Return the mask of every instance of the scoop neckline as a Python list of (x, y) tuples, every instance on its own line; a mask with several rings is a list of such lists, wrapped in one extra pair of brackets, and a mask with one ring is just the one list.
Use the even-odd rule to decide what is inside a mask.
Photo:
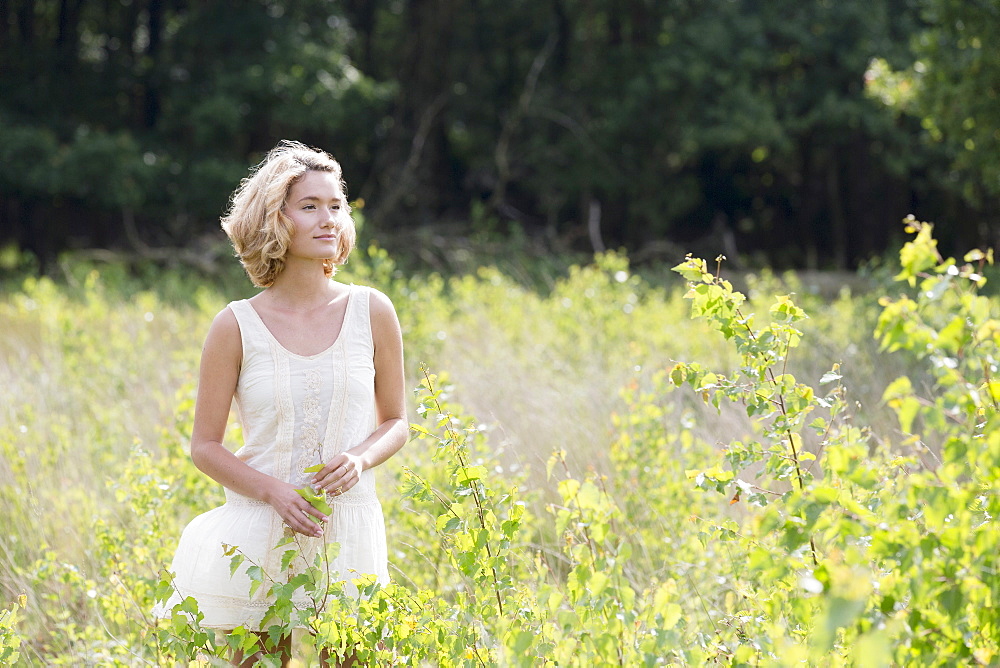
[(303, 355), (292, 351), (286, 348), (273, 334), (264, 322), (254, 306), (248, 299), (244, 299), (251, 312), (266, 334), (269, 340), (279, 349), (286, 354), (292, 357), (304, 360), (310, 360), (318, 358), (328, 354), (342, 341), (353, 306), (354, 298), (356, 291), (354, 284), (348, 284), (349, 293), (347, 297), (348, 301), (346, 306), (344, 318), (335, 340), (328, 347), (321, 351), (310, 355)]

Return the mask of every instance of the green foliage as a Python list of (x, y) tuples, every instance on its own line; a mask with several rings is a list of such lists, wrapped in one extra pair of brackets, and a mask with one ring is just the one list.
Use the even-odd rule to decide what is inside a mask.
[(923, 0), (918, 4), (923, 25), (912, 37), (914, 60), (907, 68), (894, 68), (884, 61), (876, 61), (867, 75), (869, 90), (899, 114), (915, 117), (921, 125), (923, 140), (948, 154), (953, 172), (947, 177), (948, 185), (975, 206), (981, 206), (1000, 193), (1000, 161), (996, 158), (1000, 144), (1000, 121), (995, 102), (1000, 90), (1000, 60), (989, 46), (1000, 37), (1000, 7), (994, 2), (965, 2), (961, 0)]
[(19, 650), (21, 639), (15, 629), (19, 610), (25, 606), (26, 597), (22, 595), (14, 604), (0, 612), (0, 660), (6, 665), (14, 664), (20, 656)]
[[(14, 239), (53, 260), (57, 252), (72, 246), (62, 239), (83, 234), (91, 245), (106, 246), (126, 235), (134, 251), (161, 244), (177, 246), (214, 228), (227, 195), (246, 173), (247, 164), (281, 137), (317, 141), (333, 149), (349, 165), (368, 158), (371, 129), (366, 120), (383, 114), (394, 86), (373, 81), (354, 66), (347, 54), (352, 32), (340, 13), (323, 2), (251, 2), (234, 12), (228, 3), (213, 1), (189, 5), (154, 5), (141, 11), (127, 5), (84, 2), (66, 6), (17, 2), (0, 16), (0, 80), (8, 94), (0, 105), (0, 190), (21, 209), (19, 220), (32, 230), (35, 209), (48, 219), (46, 236), (27, 234)], [(112, 230), (110, 237), (96, 231), (102, 228)]]
[[(954, 214), (952, 226), (968, 239), (988, 236), (981, 223), (996, 190), (996, 58), (996, 3), (949, 0), (736, 1), (732, 0), (593, 0), (587, 3), (461, 2), (347, 2), (252, 0), (237, 9), (223, 0), (150, 4), (9, 0), (0, 18), (0, 182), (8, 240), (33, 253), (48, 271), (60, 252), (80, 245), (157, 255), (149, 249), (183, 246), (196, 250), (218, 239), (217, 219), (234, 185), (278, 138), (294, 138), (325, 147), (342, 160), (351, 191), (370, 201), (371, 226), (408, 252), (419, 246), (421, 262), (437, 260), (434, 236), (529, 238), (542, 249), (643, 248), (662, 260), (656, 239), (735, 236), (748, 262), (764, 256), (775, 264), (848, 267), (893, 243), (884, 221), (900, 216), (902, 203), (916, 200), (938, 209), (954, 208), (950, 189), (963, 190), (975, 207), (969, 219)], [(599, 210), (599, 240), (581, 232)]]
[[(670, 373), (673, 384), (687, 383), (717, 407), (722, 399), (739, 402), (758, 420), (753, 445), (731, 442), (725, 451), (725, 464), (693, 472), (697, 484), (713, 488), (749, 506), (741, 527), (716, 529), (711, 537), (728, 541), (747, 559), (750, 581), (771, 586), (766, 597), (755, 596), (760, 611), (749, 634), (754, 648), (769, 647), (790, 661), (873, 661), (881, 665), (949, 665), (956, 660), (987, 665), (1000, 655), (995, 603), (998, 545), (991, 523), (1000, 503), (996, 493), (1000, 461), (1000, 404), (997, 400), (998, 326), (996, 303), (975, 294), (984, 282), (982, 267), (992, 262), (992, 252), (971, 251), (962, 265), (938, 256), (930, 225), (909, 218), (906, 227), (917, 236), (902, 248), (899, 280), (920, 285), (916, 297), (884, 298), (875, 334), (886, 350), (905, 350), (930, 363), (932, 396), (919, 396), (906, 375), (888, 384), (883, 399), (898, 416), (904, 439), (893, 447), (891, 437), (853, 426), (846, 411), (839, 364), (819, 384), (837, 383), (825, 397), (779, 373), (801, 334), (790, 325), (805, 315), (784, 296), (770, 308), (772, 323), (755, 331), (752, 316), (741, 311), (744, 300), (727, 282), (707, 272), (703, 261), (690, 259), (675, 269), (691, 281), (692, 316), (707, 318), (740, 352), (739, 373), (726, 376), (681, 363)], [(814, 453), (805, 449), (805, 415), (818, 415), (807, 427), (821, 435)], [(812, 476), (811, 468), (822, 451), (822, 478)], [(785, 480), (793, 482), (778, 491), (767, 491)], [(741, 478), (752, 471), (757, 480), (752, 484)]]
[[(387, 519), (392, 581), (382, 585), (363, 575), (344, 585), (329, 570), (330, 552), (307, 563), (293, 536), (280, 541), (281, 569), (270, 573), (230, 545), (230, 565), (273, 598), (265, 633), (218, 634), (201, 626), (195, 600), (180, 601), (167, 620), (153, 621), (150, 608), (174, 591), (167, 567), (180, 529), (191, 516), (222, 501), (218, 487), (192, 467), (184, 452), (193, 420), (193, 374), (201, 333), (223, 300), (206, 289), (190, 304), (172, 304), (149, 292), (128, 294), (120, 276), (73, 268), (69, 287), (32, 279), (0, 301), (7, 333), (1, 342), (0, 519), (10, 530), (1, 535), (0, 587), (10, 602), (0, 616), (0, 657), (17, 665), (120, 665), (218, 662), (261, 651), (263, 666), (279, 661), (277, 641), (295, 627), (304, 631), (295, 652), (306, 666), (329, 654), (373, 665), (915, 665), (992, 664), (1000, 659), (997, 594), (1000, 445), (998, 362), (1000, 303), (979, 293), (993, 254), (975, 250), (957, 261), (939, 256), (931, 225), (911, 219), (895, 285), (879, 294), (820, 299), (798, 276), (754, 276), (745, 295), (721, 275), (721, 265), (690, 257), (675, 268), (688, 284), (678, 291), (655, 287), (633, 273), (623, 255), (608, 253), (554, 281), (546, 293), (534, 292), (494, 269), (453, 278), (407, 276), (377, 247), (357, 256), (339, 278), (382, 286), (397, 305), (412, 360), (437, 359), (450, 376), (416, 370), (410, 443), (380, 471), (380, 492)], [(235, 421), (226, 438), (239, 440)]]
[[(509, 216), (507, 205), (528, 207), (551, 226), (576, 234), (591, 199), (604, 205), (604, 241), (632, 246), (678, 234), (708, 234), (714, 220), (743, 233), (748, 246), (766, 238), (760, 249), (774, 262), (847, 264), (848, 241), (840, 227), (862, 239), (861, 226), (879, 228), (874, 206), (852, 183), (861, 160), (870, 168), (862, 179), (900, 193), (907, 188), (894, 178), (934, 162), (934, 155), (915, 150), (911, 138), (920, 128), (895, 123), (890, 113), (864, 95), (861, 83), (869, 62), (877, 56), (904, 62), (919, 13), (910, 2), (733, 2), (728, 0), (644, 2), (603, 0), (586, 5), (561, 7), (554, 18), (543, 8), (497, 1), (466, 11), (428, 7), (413, 12), (429, 22), (439, 10), (464, 27), (445, 76), (460, 82), (441, 123), (449, 141), (439, 149), (474, 173), (488, 173), (499, 183), (490, 189), (489, 208), (501, 219)], [(402, 90), (425, 83), (401, 81)], [(837, 212), (845, 208), (853, 212), (843, 219)]]

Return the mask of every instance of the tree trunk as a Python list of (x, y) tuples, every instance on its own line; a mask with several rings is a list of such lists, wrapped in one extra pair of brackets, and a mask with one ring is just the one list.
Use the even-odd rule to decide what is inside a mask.
[(17, 16), (17, 20), (21, 43), (26, 46), (33, 46), (35, 39), (35, 0), (24, 0), (24, 1)]
[(450, 59), (451, 55), (451, 37), (455, 15), (461, 5), (460, 0), (409, 0), (406, 13), (406, 24), (410, 28), (401, 52), (398, 76), (400, 87), (394, 119), (394, 131), (380, 157), (383, 196), (372, 213), (372, 221), (375, 227), (386, 224), (405, 209), (410, 219), (436, 220), (447, 207), (453, 186), (447, 137), (445, 132), (444, 117), (451, 95)]
[(839, 150), (834, 148), (832, 160), (826, 171), (827, 197), (833, 258), (836, 269), (842, 270), (847, 268), (847, 255), (848, 233), (843, 201), (844, 196), (842, 192), (840, 171)]
[(153, 128), (156, 124), (160, 113), (159, 68), (159, 57), (162, 40), (163, 18), (163, 0), (149, 0), (148, 13), (148, 43), (146, 51), (149, 61), (148, 69), (144, 73), (144, 96), (143, 115), (145, 128)]

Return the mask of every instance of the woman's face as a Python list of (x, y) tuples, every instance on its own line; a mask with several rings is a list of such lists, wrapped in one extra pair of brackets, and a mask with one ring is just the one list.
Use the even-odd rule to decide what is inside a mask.
[(333, 173), (309, 170), (289, 190), (283, 210), (293, 225), (291, 242), (287, 253), (288, 257), (300, 257), (304, 259), (326, 259), (335, 257), (338, 252), (339, 237), (347, 221), (346, 207), (339, 180)]

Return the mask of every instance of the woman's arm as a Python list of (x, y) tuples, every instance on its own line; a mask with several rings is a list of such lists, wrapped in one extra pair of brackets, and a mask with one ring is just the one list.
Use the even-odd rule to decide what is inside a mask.
[(376, 430), (359, 445), (335, 456), (313, 479), (314, 486), (333, 493), (346, 492), (358, 482), (363, 471), (383, 463), (400, 450), (408, 438), (402, 337), (400, 325), (394, 308), (390, 300), (380, 292), (372, 291), (369, 305), (374, 347)]
[(239, 326), (231, 310), (226, 308), (216, 316), (209, 331), (203, 348), (191, 446), (191, 459), (200, 470), (224, 486), (246, 496), (264, 501), (272, 506), (292, 530), (310, 536), (322, 536), (321, 527), (304, 515), (308, 513), (324, 520), (325, 516), (313, 507), (295, 491), (293, 486), (254, 469), (236, 457), (223, 443), (229, 415), (239, 376), (242, 359), (242, 347)]

